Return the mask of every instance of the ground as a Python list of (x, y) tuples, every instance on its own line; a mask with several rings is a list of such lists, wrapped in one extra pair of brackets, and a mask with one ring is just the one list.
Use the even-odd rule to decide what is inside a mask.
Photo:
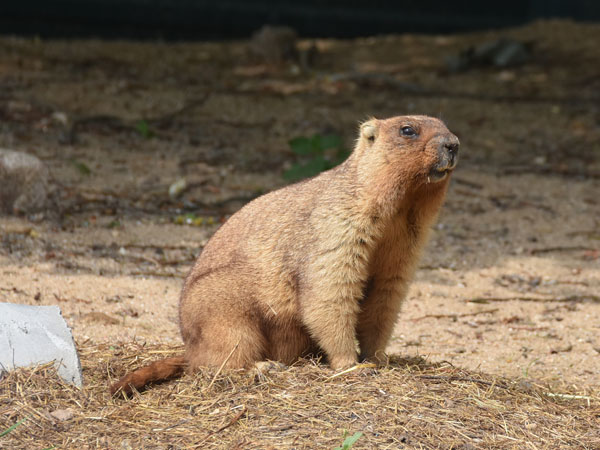
[[(0, 217), (0, 301), (38, 305), (59, 304), (79, 346), (141, 343), (179, 344), (177, 305), (182, 279), (218, 225), (251, 198), (285, 184), (282, 174), (295, 160), (287, 142), (293, 137), (335, 133), (351, 148), (361, 119), (418, 113), (440, 116), (461, 139), (460, 162), (387, 352), (405, 357), (421, 356), (433, 363), (445, 361), (459, 368), (501, 376), (551, 381), (583, 390), (597, 388), (600, 383), (600, 114), (600, 25), (546, 20), (515, 29), (446, 36), (402, 35), (350, 40), (302, 41), (302, 48), (316, 47), (310, 63), (267, 64), (250, 54), (246, 43), (145, 43), (94, 41), (52, 41), (4, 37), (0, 39), (0, 147), (30, 152), (48, 164), (57, 187), (57, 208), (43, 218)], [(524, 64), (505, 68), (478, 66), (456, 73), (447, 70), (445, 58), (466, 48), (504, 35), (526, 43), (532, 55)], [(184, 177), (188, 186), (178, 198), (169, 197), (169, 186)], [(198, 226), (177, 223), (186, 212), (204, 220)]]

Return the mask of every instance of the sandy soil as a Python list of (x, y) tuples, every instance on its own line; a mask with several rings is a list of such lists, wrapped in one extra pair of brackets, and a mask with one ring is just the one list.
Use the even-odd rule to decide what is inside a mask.
[[(78, 342), (178, 342), (177, 304), (182, 278), (217, 225), (251, 198), (284, 184), (281, 174), (295, 160), (286, 142), (294, 136), (335, 132), (351, 147), (357, 122), (371, 115), (382, 117), (405, 113), (425, 113), (442, 117), (461, 139), (461, 162), (388, 350), (403, 355), (425, 355), (432, 361), (446, 360), (457, 366), (501, 375), (551, 379), (583, 386), (600, 385), (600, 56), (595, 45), (600, 39), (600, 26), (541, 21), (520, 29), (449, 36), (394, 36), (345, 41), (322, 40), (314, 42), (319, 52), (308, 72), (290, 62), (277, 67), (263, 64), (248, 54), (245, 42), (176, 44), (86, 41), (45, 42), (4, 37), (0, 39), (0, 146), (31, 152), (47, 163), (58, 185), (59, 211), (40, 221), (0, 217), (0, 301), (30, 304), (59, 304)], [(526, 64), (513, 68), (477, 67), (462, 73), (447, 73), (443, 58), (470, 45), (505, 35), (531, 43), (534, 55)], [(187, 211), (205, 219), (203, 226), (177, 225), (175, 217)], [(178, 200), (168, 197), (169, 186), (184, 176), (190, 186)], [(143, 119), (151, 132), (136, 130)]]

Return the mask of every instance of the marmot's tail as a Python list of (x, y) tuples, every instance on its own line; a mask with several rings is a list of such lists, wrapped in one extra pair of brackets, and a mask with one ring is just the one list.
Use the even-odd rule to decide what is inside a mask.
[(126, 375), (110, 387), (110, 393), (113, 395), (120, 390), (126, 394), (131, 394), (134, 388), (138, 391), (148, 384), (154, 382), (164, 381), (181, 376), (187, 364), (183, 356), (179, 357), (172, 357), (157, 361), (150, 364)]

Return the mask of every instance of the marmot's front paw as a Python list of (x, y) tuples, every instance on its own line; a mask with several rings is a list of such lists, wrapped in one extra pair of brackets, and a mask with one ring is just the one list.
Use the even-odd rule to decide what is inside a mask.
[(331, 368), (335, 370), (344, 369), (355, 365), (359, 362), (356, 355), (353, 357), (342, 357), (342, 356), (330, 358), (330, 362), (329, 364)]
[(389, 356), (383, 351), (379, 350), (373, 355), (368, 356), (361, 354), (358, 361), (365, 363), (373, 363), (380, 367), (389, 365)]

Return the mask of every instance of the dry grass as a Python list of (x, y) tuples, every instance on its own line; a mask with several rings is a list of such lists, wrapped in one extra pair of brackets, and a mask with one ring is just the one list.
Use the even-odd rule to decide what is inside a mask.
[[(522, 380), (501, 379), (457, 369), (447, 364), (430, 364), (420, 358), (408, 359), (392, 358), (388, 366), (380, 369), (362, 368), (334, 377), (333, 371), (312, 361), (304, 361), (291, 368), (273, 368), (262, 371), (207, 371), (153, 387), (129, 400), (109, 397), (107, 387), (117, 376), (148, 361), (179, 353), (179, 348), (131, 345), (117, 349), (106, 346), (79, 346), (86, 385), (82, 390), (63, 384), (49, 365), (7, 373), (0, 383), (0, 433), (25, 418), (24, 422), (0, 438), (0, 447), (5, 449), (88, 448), (138, 449), (165, 448), (242, 448), (247, 449), (332, 448), (342, 443), (344, 430), (364, 433), (353, 448), (463, 448), (600, 448), (600, 400), (597, 392), (578, 392), (549, 396), (550, 388)], [(73, 411), (73, 418), (58, 420), (50, 413), (66, 409)], [(554, 395), (567, 389), (554, 386)]]

